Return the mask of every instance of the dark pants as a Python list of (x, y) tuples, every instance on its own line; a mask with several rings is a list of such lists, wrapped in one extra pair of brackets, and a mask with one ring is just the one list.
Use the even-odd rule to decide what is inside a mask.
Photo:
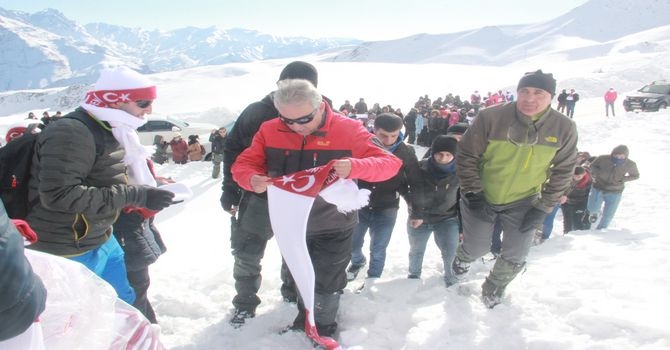
[(563, 214), (564, 224), (564, 233), (579, 230), (585, 230), (590, 229), (590, 224), (586, 210), (586, 202), (582, 203), (576, 203), (574, 204), (566, 203), (561, 206)]
[(501, 221), (497, 219), (494, 225), (493, 233), (491, 243), (491, 247), (490, 252), (497, 255), (500, 254), (502, 246), (502, 230), (503, 232)]
[(156, 317), (154, 310), (147, 297), (147, 293), (150, 283), (149, 269), (148, 266), (142, 269), (133, 271), (127, 271), (127, 276), (130, 284), (133, 288), (135, 290), (136, 296), (133, 306), (138, 310), (153, 324), (158, 323)]
[(416, 130), (407, 130), (408, 138), (408, 143), (410, 144), (414, 144), (416, 139)]
[[(245, 193), (240, 203), (239, 220), (231, 229), (231, 243), (232, 253), (235, 259), (233, 270), (233, 274), (237, 294), (233, 299), (232, 303), (236, 309), (254, 312), (261, 301), (257, 294), (261, 284), (262, 278), (261, 272), (262, 268), (261, 263), (268, 241), (273, 235), (269, 219), (267, 200), (254, 194)], [(293, 281), (290, 274), (286, 268), (282, 267), (281, 277), (284, 282), (282, 286), (282, 294), (285, 298), (294, 300), (296, 294)]]
[[(317, 235), (307, 235), (307, 246), (315, 273), (315, 304), (314, 317), (320, 334), (322, 328), (336, 328), (335, 320), (339, 306), (339, 300), (343, 290), (347, 283), (346, 274), (346, 269), (351, 258), (353, 228), (339, 232)], [(298, 314), (293, 325), (304, 325), (305, 315), (304, 307), (300, 301), (298, 307)]]

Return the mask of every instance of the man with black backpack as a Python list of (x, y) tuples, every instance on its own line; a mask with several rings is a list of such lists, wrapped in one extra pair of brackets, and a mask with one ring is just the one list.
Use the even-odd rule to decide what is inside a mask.
[(112, 235), (112, 226), (122, 208), (132, 206), (154, 212), (162, 210), (171, 204), (174, 194), (168, 191), (158, 189), (146, 162), (150, 155), (139, 142), (136, 129), (145, 123), (144, 115), (152, 112), (152, 103), (156, 96), (156, 88), (145, 76), (126, 68), (122, 67), (103, 71), (93, 90), (88, 92), (84, 102), (75, 111), (52, 123), (39, 134), (35, 142), (28, 186), (28, 200), (31, 205), (25, 218), (38, 236), (38, 241), (29, 248), (69, 258), (82, 263), (112, 285), (121, 299), (131, 304), (136, 297), (127, 280), (122, 249)]

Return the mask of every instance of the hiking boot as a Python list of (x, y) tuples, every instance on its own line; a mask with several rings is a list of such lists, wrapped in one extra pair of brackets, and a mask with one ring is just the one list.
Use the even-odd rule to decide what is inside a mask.
[(504, 292), (504, 288), (500, 288), (491, 282), (488, 277), (487, 277), (482, 285), (482, 293), (481, 297), (482, 301), (487, 307), (491, 309), (502, 302)]
[(407, 278), (410, 279), (420, 279), (420, 276), (416, 274), (408, 274)]
[(362, 269), (365, 265), (365, 264), (358, 265), (352, 264), (347, 268), (346, 272), (347, 276), (347, 281), (351, 281), (355, 280), (358, 274)]
[(597, 214), (591, 214), (589, 217), (589, 221), (591, 224), (595, 223), (598, 219), (598, 218)]
[(453, 265), (452, 263), (452, 268), (456, 276), (462, 276), (466, 274), (469, 270), (471, 264), (462, 260), (457, 256), (454, 260)]
[(246, 320), (247, 319), (255, 317), (255, 312), (246, 310), (236, 309), (234, 314), (233, 316), (229, 322), (233, 328), (238, 328), (244, 325)]

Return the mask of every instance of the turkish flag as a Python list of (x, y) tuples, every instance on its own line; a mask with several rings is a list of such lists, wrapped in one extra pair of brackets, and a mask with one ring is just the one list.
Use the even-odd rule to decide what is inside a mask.
[[(272, 179), (272, 185), (267, 188), (270, 219), (275, 237), (283, 257), (294, 278), (306, 309), (306, 333), (313, 341), (329, 350), (341, 348), (336, 341), (328, 337), (320, 337), (316, 330), (313, 310), (314, 306), (314, 296), (315, 276), (313, 267), (306, 244), (306, 230), (310, 212), (316, 196), (322, 194), (325, 200), (338, 206), (339, 211), (348, 211), (355, 210), (367, 204), (369, 192), (361, 192), (353, 181), (340, 179), (331, 168), (334, 160), (325, 165), (309, 169)], [(332, 189), (325, 192), (321, 192), (327, 188)]]

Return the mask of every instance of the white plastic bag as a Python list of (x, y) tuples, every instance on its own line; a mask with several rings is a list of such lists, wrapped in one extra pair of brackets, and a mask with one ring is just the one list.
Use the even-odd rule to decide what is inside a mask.
[(158, 333), (141, 313), (118, 298), (114, 288), (80, 263), (52, 255), (26, 249), (26, 255), (36, 273), (41, 277), (47, 290), (46, 309), (40, 317), (40, 322), (43, 333), (45, 348), (49, 350), (96, 349), (126, 349), (163, 350)]

